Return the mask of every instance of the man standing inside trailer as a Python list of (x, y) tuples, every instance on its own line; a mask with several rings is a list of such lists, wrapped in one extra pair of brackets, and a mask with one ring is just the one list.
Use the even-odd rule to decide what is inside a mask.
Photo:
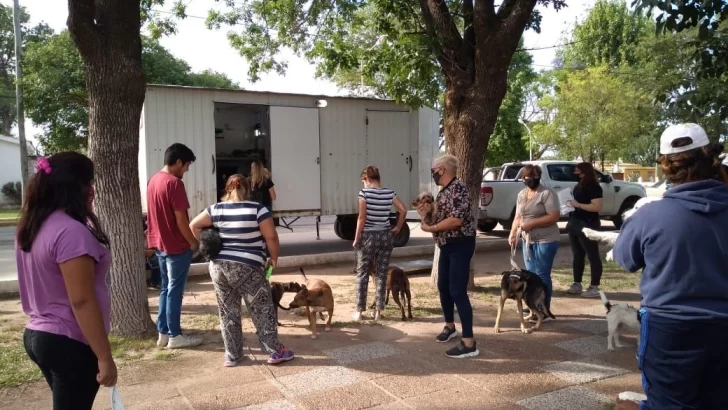
[(175, 143), (165, 150), (164, 167), (149, 180), (147, 188), (147, 203), (148, 225), (147, 238), (149, 247), (155, 249), (161, 273), (161, 285), (157, 324), (159, 335), (157, 346), (172, 349), (197, 346), (203, 342), (201, 337), (183, 335), (180, 324), (182, 299), (192, 259), (192, 253), (199, 245), (189, 227), (188, 210), (190, 206), (182, 178), (196, 158), (191, 150), (183, 144)]

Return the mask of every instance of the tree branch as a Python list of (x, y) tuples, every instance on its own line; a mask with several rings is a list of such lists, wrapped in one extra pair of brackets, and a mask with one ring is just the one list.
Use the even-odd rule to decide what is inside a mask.
[(80, 55), (87, 55), (94, 54), (96, 50), (96, 45), (94, 40), (96, 37), (96, 30), (94, 21), (96, 8), (95, 5), (95, 0), (68, 0), (68, 11), (67, 26), (73, 38), (79, 49)]
[(463, 48), (463, 40), (460, 34), (445, 1), (446, 0), (420, 0), (420, 4), (426, 28), (429, 34), (438, 41), (435, 52), (442, 67), (450, 76), (454, 75), (461, 71), (461, 67), (468, 64), (460, 53)]

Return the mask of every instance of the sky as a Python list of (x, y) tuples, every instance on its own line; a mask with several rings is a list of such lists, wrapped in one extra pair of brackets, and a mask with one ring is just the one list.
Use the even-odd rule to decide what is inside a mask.
[[(178, 22), (178, 34), (162, 38), (160, 43), (177, 57), (185, 60), (195, 72), (210, 69), (224, 73), (246, 89), (277, 92), (334, 95), (345, 94), (334, 84), (324, 79), (315, 79), (315, 67), (286, 49), (282, 53), (288, 61), (288, 69), (285, 75), (270, 74), (264, 75), (258, 83), (251, 84), (247, 77), (248, 65), (245, 59), (229, 45), (226, 34), (231, 28), (223, 27), (219, 30), (210, 30), (205, 27), (204, 19), (209, 9), (225, 7), (215, 0), (187, 0), (187, 19)], [(549, 8), (540, 8), (543, 17), (540, 34), (531, 31), (524, 33), (525, 48), (539, 50), (532, 50), (534, 68), (538, 71), (551, 68), (556, 50), (555, 45), (563, 44), (576, 21), (583, 19), (595, 0), (577, 0), (567, 2), (569, 6), (557, 12)], [(26, 8), (31, 17), (30, 25), (43, 21), (58, 32), (66, 28), (66, 21), (68, 14), (67, 1), (59, 0), (19, 0), (21, 6)], [(36, 140), (32, 137), (42, 131), (27, 119), (26, 124), (26, 136), (28, 140)], [(174, 1), (168, 0), (168, 8), (156, 9), (162, 12), (168, 11)], [(3, 4), (12, 6), (12, 0), (1, 0)]]

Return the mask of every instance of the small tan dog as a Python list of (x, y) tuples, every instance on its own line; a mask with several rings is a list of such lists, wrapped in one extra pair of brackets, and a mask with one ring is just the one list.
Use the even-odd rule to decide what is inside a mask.
[(327, 283), (319, 279), (308, 279), (303, 269), (299, 268), (305, 282), (306, 283), (301, 285), (301, 289), (295, 296), (293, 300), (289, 305), (289, 308), (294, 308), (305, 307), (311, 328), (312, 334), (310, 339), (317, 339), (316, 329), (317, 325), (317, 320), (316, 313), (320, 316), (321, 320), (325, 320), (322, 313), (323, 311), (327, 311), (328, 315), (328, 319), (325, 327), (325, 331), (330, 331), (332, 318), (334, 309), (334, 300), (331, 288)]
[(436, 218), (437, 208), (434, 196), (430, 192), (421, 192), (418, 196), (411, 204), (417, 211), (422, 221), (428, 225), (434, 225), (436, 222)]

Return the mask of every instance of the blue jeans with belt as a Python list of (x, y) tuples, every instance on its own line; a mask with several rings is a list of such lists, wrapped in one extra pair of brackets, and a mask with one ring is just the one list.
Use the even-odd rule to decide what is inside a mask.
[(171, 337), (175, 337), (181, 335), (181, 312), (182, 300), (192, 259), (192, 251), (188, 250), (180, 254), (170, 255), (164, 252), (157, 252), (161, 276), (161, 285), (158, 316), (157, 321), (157, 328), (159, 333), (166, 334)]
[(546, 306), (550, 311), (552, 292), (553, 292), (551, 275), (554, 259), (560, 245), (559, 242), (530, 243), (530, 260), (528, 260), (527, 254), (526, 243), (522, 242), (523, 253), (525, 269), (537, 275), (545, 284), (547, 291), (545, 299)]

